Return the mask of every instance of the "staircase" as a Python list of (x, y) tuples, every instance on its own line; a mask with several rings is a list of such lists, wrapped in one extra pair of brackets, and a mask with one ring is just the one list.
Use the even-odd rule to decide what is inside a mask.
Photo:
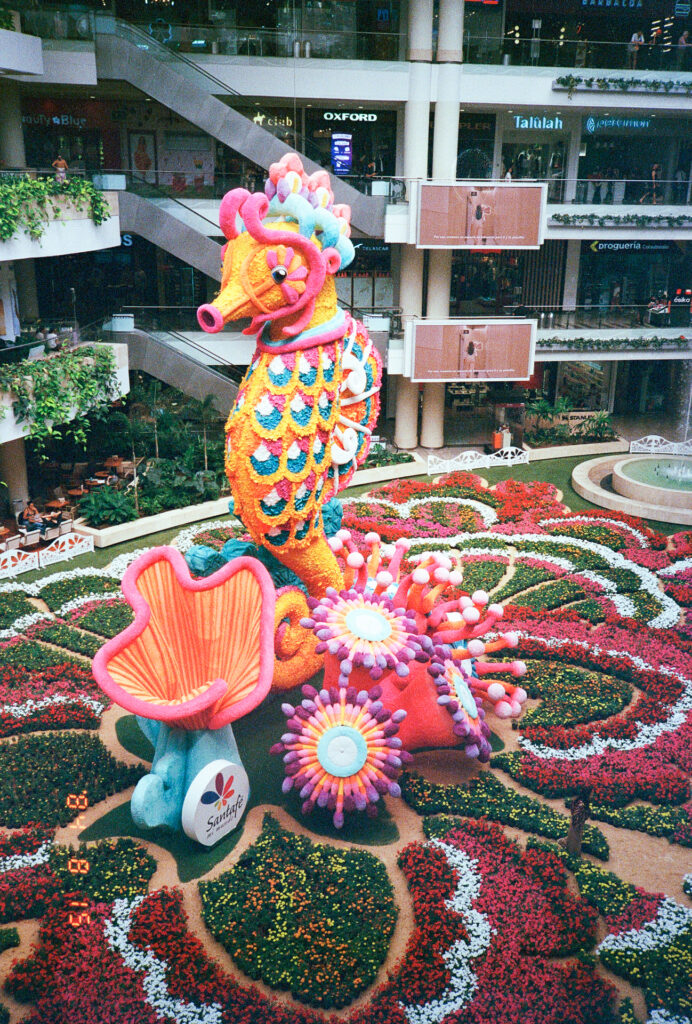
[[(292, 149), (272, 134), (224, 103), (216, 96), (234, 93), (231, 89), (192, 61), (166, 47), (138, 28), (112, 16), (96, 14), (96, 60), (99, 79), (124, 80), (232, 149), (265, 169)], [(385, 198), (367, 196), (338, 178), (332, 178), (335, 202), (348, 204), (352, 211), (351, 225), (366, 237), (383, 237)], [(310, 173), (320, 168), (318, 164), (301, 154), (305, 170)]]

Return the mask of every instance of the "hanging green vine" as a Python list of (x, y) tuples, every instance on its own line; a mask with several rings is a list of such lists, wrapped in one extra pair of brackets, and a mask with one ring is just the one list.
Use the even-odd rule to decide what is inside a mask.
[(93, 222), (98, 226), (110, 217), (110, 207), (103, 193), (94, 187), (93, 183), (87, 179), (74, 177), (62, 182), (52, 179), (31, 178), (27, 175), (21, 176), (10, 175), (0, 179), (0, 241), (7, 241), (22, 229), (34, 240), (39, 240), (50, 220), (62, 219), (63, 208), (57, 199), (69, 199), (78, 210), (88, 209)]
[(570, 98), (575, 90), (615, 91), (624, 92), (655, 92), (692, 94), (692, 82), (683, 80), (671, 79), (662, 80), (658, 79), (648, 79), (629, 77), (589, 77), (569, 74), (555, 79), (552, 84), (553, 90), (566, 89)]
[(659, 350), (667, 348), (678, 349), (688, 349), (692, 338), (682, 335), (678, 337), (654, 336), (646, 336), (642, 337), (632, 336), (609, 338), (598, 338), (587, 336), (564, 338), (556, 335), (548, 338), (539, 338), (537, 342), (538, 349), (554, 349), (584, 351), (608, 351)]
[[(60, 353), (42, 360), (0, 366), (0, 393), (9, 393), (12, 400), (12, 408), (17, 421), (25, 425), (26, 437), (34, 442), (38, 454), (42, 452), (50, 438), (69, 435), (82, 447), (86, 444), (88, 425), (86, 413), (104, 413), (111, 402), (120, 397), (115, 358), (112, 346), (84, 346), (73, 352)], [(0, 406), (0, 419), (5, 417), (7, 407)]]

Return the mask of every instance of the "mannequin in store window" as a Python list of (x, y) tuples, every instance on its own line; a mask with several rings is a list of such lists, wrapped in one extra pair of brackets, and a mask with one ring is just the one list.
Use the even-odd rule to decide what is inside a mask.
[(52, 162), (52, 166), (55, 170), (56, 174), (55, 176), (58, 183), (63, 183), (66, 179), (66, 174), (68, 169), (68, 165), (60, 152), (56, 159)]

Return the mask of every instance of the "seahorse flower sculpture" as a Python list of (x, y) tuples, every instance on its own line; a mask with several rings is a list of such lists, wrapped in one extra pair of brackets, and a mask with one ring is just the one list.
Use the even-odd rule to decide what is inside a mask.
[(236, 511), (256, 544), (264, 546), (304, 581), (310, 593), (320, 597), (328, 586), (342, 587), (341, 570), (325, 538), (321, 512), (323, 504), (347, 484), (368, 453), (371, 433), (378, 415), (382, 363), (363, 326), (337, 306), (334, 275), (353, 261), (354, 249), (350, 239), (350, 208), (335, 205), (328, 174), (321, 170), (308, 177), (297, 154), (288, 154), (271, 167), (264, 194), (237, 189), (226, 194), (220, 206), (220, 225), (228, 241), (224, 249), (221, 290), (214, 302), (200, 306), (197, 319), (205, 332), (219, 332), (228, 321), (252, 317), (247, 333), (256, 333), (257, 347), (227, 423), (226, 467)]
[(274, 665), (274, 586), (266, 569), (257, 559), (242, 557), (228, 563), (209, 578), (193, 579), (181, 554), (173, 548), (162, 547), (151, 549), (129, 565), (122, 582), (123, 595), (135, 612), (135, 622), (100, 648), (93, 662), (94, 678), (111, 699), (138, 717), (139, 726), (156, 747), (151, 772), (138, 783), (132, 798), (132, 815), (137, 825), (180, 827), (184, 796), (200, 770), (218, 758), (241, 764), (231, 724), (258, 706), (270, 690)]

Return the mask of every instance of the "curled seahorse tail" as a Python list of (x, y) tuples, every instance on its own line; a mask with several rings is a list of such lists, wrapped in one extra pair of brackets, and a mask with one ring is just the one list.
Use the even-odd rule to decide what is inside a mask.
[(300, 588), (291, 586), (280, 589), (277, 594), (275, 609), (275, 659), (272, 689), (278, 691), (291, 689), (307, 681), (319, 671), (323, 664), (323, 656), (314, 652), (318, 641), (313, 632), (300, 626), (300, 619), (310, 615), (305, 594)]
[(344, 587), (343, 577), (336, 558), (323, 534), (317, 532), (307, 545), (292, 549), (271, 548), (272, 552), (279, 561), (294, 572), (305, 584), (310, 595), (316, 597), (322, 597), (329, 586), (339, 590)]

